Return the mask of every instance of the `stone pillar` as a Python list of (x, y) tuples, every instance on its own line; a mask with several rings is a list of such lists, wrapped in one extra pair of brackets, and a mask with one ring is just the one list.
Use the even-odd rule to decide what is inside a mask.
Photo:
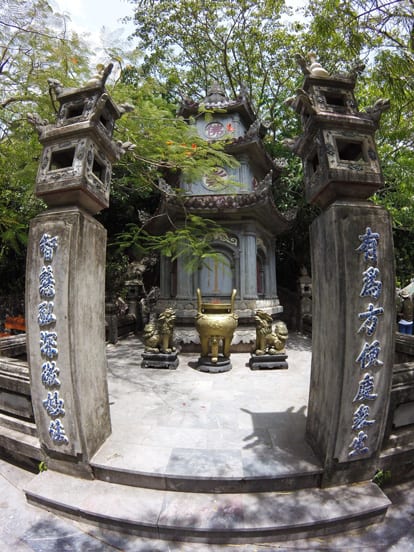
[(311, 230), (313, 289), (312, 366), (307, 427), (307, 437), (325, 466), (325, 483), (371, 478), (374, 473), (384, 434), (389, 401), (393, 367), (395, 314), (393, 245), (390, 218), (385, 210), (368, 203), (363, 204), (345, 201), (335, 203), (314, 221)]
[(192, 282), (193, 277), (185, 268), (185, 261), (182, 257), (178, 257), (177, 262), (177, 299), (187, 299), (193, 295)]
[(256, 233), (253, 231), (245, 231), (244, 242), (245, 253), (244, 258), (244, 270), (242, 270), (242, 276), (244, 280), (245, 288), (245, 295), (241, 299), (257, 299), (257, 278), (256, 267), (257, 261), (256, 257), (257, 253), (256, 240)]
[(60, 104), (56, 124), (46, 124), (38, 116), (30, 115), (44, 148), (36, 181), (35, 193), (45, 201), (49, 209), (31, 222), (27, 256), (26, 281), (26, 308), (28, 352), (33, 408), (39, 439), (46, 454), (48, 468), (90, 476), (89, 460), (111, 432), (107, 380), (107, 366), (105, 350), (105, 275), (106, 231), (92, 216), (109, 205), (109, 190), (112, 166), (124, 149), (111, 140), (115, 122), (122, 114), (106, 92), (105, 82), (113, 66), (109, 66), (82, 87), (65, 89), (58, 81), (52, 80), (50, 92)]
[(278, 299), (277, 286), (276, 268), (275, 249), (276, 247), (275, 240), (271, 240), (268, 256), (266, 260), (266, 268), (267, 276), (265, 280), (266, 288), (266, 296), (270, 299)]
[(304, 134), (290, 145), (303, 160), (307, 201), (320, 207), (322, 212), (312, 225), (311, 234), (313, 299), (312, 322), (312, 368), (307, 427), (307, 437), (324, 466), (323, 483), (327, 485), (373, 478), (383, 439), (389, 402), (393, 367), (395, 318), (394, 258), (391, 222), (386, 211), (368, 201), (369, 197), (383, 185), (382, 176), (374, 139), (381, 115), (389, 106), (388, 100), (378, 100), (374, 107), (359, 113), (354, 95), (357, 73), (331, 75), (311, 56), (311, 63), (308, 67), (305, 60), (299, 60), (305, 75), (303, 86), (289, 103), (301, 116)]
[(79, 208), (50, 210), (36, 217), (31, 224), (28, 248), (27, 269), (26, 312), (28, 337), (27, 341), (33, 406), (39, 439), (49, 458), (49, 468), (59, 464), (59, 460), (67, 461), (65, 471), (69, 470), (70, 463), (82, 468), (105, 440), (111, 432), (107, 383), (107, 367), (105, 351), (105, 294), (104, 285), (106, 230), (94, 219)]

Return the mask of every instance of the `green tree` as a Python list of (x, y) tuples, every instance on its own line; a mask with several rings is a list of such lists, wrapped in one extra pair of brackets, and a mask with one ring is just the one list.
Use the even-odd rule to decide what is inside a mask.
[[(302, 78), (294, 61), (294, 53), (306, 54), (314, 51), (324, 67), (332, 73), (348, 70), (356, 62), (365, 62), (366, 68), (359, 80), (356, 94), (362, 110), (371, 105), (380, 97), (389, 97), (392, 103), (391, 110), (383, 117), (377, 139), (384, 175), (384, 186), (373, 199), (389, 208), (396, 227), (413, 233), (414, 207), (413, 113), (414, 97), (414, 0), (309, 0), (302, 9), (303, 19), (285, 19), (288, 11), (283, 1), (256, 0), (224, 1), (184, 0), (178, 3), (173, 0), (134, 0), (134, 21), (137, 27), (136, 36), (141, 49), (145, 54), (141, 68), (144, 73), (157, 76), (172, 90), (193, 96), (203, 95), (210, 81), (217, 80), (236, 96), (240, 86), (246, 87), (261, 117), (269, 121), (271, 130), (267, 145), (272, 155), (285, 160), (286, 170), (279, 187), (275, 192), (277, 202), (284, 210), (296, 205), (300, 208), (294, 233), (300, 236), (299, 243), (294, 235), (285, 239), (285, 258), (297, 254), (304, 237), (303, 231), (313, 214), (303, 204), (301, 177), (298, 164), (281, 145), (281, 138), (293, 136), (298, 131), (296, 119), (283, 107), (283, 101), (300, 83)], [(396, 258), (414, 258), (414, 250), (412, 255), (402, 254)], [(409, 270), (414, 272), (414, 261)], [(399, 272), (404, 268), (397, 263)]]
[(286, 16), (290, 13), (283, 0), (185, 0), (178, 2), (174, 0), (132, 0), (135, 7), (133, 22), (137, 25), (136, 36), (140, 50), (145, 53), (141, 71), (162, 81), (178, 95), (187, 95), (193, 98), (203, 97), (212, 82), (218, 81), (233, 97), (243, 88), (253, 100), (260, 116), (273, 122), (277, 117), (283, 100), (294, 85), (296, 68), (292, 62), (301, 25), (297, 23), (290, 23)]
[(47, 79), (52, 76), (67, 84), (73, 83), (87, 72), (87, 49), (77, 36), (67, 30), (67, 21), (65, 17), (54, 14), (48, 2), (41, 0), (6, 0), (0, 7), (0, 231), (0, 270), (3, 294), (9, 290), (23, 289), (24, 281), (25, 248), (29, 220), (42, 208), (42, 204), (34, 198), (33, 190), (41, 147), (33, 130), (27, 121), (27, 113), (36, 111), (42, 118), (52, 119), (54, 114), (48, 93)]
[(392, 216), (395, 230), (397, 277), (402, 284), (407, 283), (414, 273), (414, 249), (408, 247), (407, 235), (411, 235), (411, 243), (414, 236), (414, 129), (412, 124), (414, 113), (414, 0), (317, 0), (310, 0), (308, 14), (310, 21), (308, 32), (304, 42), (306, 48), (316, 51), (325, 68), (331, 71), (348, 66), (357, 59), (363, 61), (366, 67), (358, 82), (357, 95), (362, 110), (380, 98), (390, 98), (392, 108), (382, 117), (380, 128), (377, 134), (377, 143), (384, 176), (384, 186), (373, 199), (388, 209)]
[[(224, 152), (222, 143), (208, 143), (199, 137), (194, 126), (176, 116), (176, 105), (170, 102), (168, 92), (163, 84), (150, 77), (145, 78), (135, 66), (128, 65), (123, 68), (119, 81), (111, 88), (111, 93), (118, 103), (126, 101), (135, 106), (134, 112), (121, 119), (117, 126), (117, 134), (123, 141), (127, 140), (135, 146), (114, 168), (110, 207), (98, 216), (108, 231), (109, 246), (108, 255), (112, 269), (116, 272), (118, 263), (124, 263), (126, 252), (133, 260), (152, 251), (159, 251), (168, 256), (175, 257), (191, 249), (196, 262), (213, 253), (209, 245), (213, 238), (215, 226), (211, 223), (188, 215), (183, 227), (177, 227), (171, 219), (171, 230), (161, 236), (151, 236), (142, 228), (151, 216), (155, 216), (161, 197), (161, 192), (166, 192), (180, 201), (179, 179), (192, 181), (214, 171), (218, 165), (235, 166), (235, 160)], [(204, 236), (197, 243), (195, 236)], [(108, 274), (108, 281), (114, 279)], [(166, 178), (172, 183), (167, 185)]]
[(134, 0), (135, 9), (133, 19), (137, 29), (135, 34), (140, 50), (145, 53), (141, 69), (145, 74), (157, 76), (176, 97), (189, 96), (196, 99), (204, 96), (209, 85), (216, 80), (235, 98), (241, 90), (246, 91), (258, 115), (269, 126), (265, 144), (271, 156), (280, 160), (284, 165), (283, 177), (273, 191), (277, 205), (282, 212), (299, 209), (293, 232), (279, 241), (284, 266), (298, 270), (301, 264), (309, 261), (307, 229), (313, 210), (305, 205), (300, 161), (283, 145), (283, 138), (295, 136), (299, 131), (298, 122), (284, 102), (301, 83), (302, 76), (295, 62), (295, 53), (302, 50), (304, 22), (292, 17), (292, 9), (288, 8), (283, 0), (233, 0), (219, 1), (187, 0), (176, 2), (172, 0)]

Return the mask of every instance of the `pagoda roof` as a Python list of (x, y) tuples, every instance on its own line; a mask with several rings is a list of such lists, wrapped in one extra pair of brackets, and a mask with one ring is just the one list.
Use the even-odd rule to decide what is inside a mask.
[(269, 173), (268, 177), (261, 182), (253, 192), (234, 194), (176, 195), (171, 188), (171, 193), (163, 193), (163, 198), (154, 216), (145, 228), (152, 233), (163, 233), (170, 225), (172, 220), (183, 218), (187, 212), (208, 217), (214, 219), (218, 218), (223, 219), (223, 213), (227, 221), (250, 220), (255, 220), (266, 227), (275, 236), (288, 231), (296, 214), (283, 215), (276, 207), (272, 194), (270, 184), (273, 176)]
[(263, 177), (271, 171), (273, 172), (273, 180), (280, 176), (281, 170), (265, 149), (261, 136), (261, 130), (263, 125), (258, 124), (255, 130), (248, 130), (245, 135), (228, 141), (225, 145), (225, 152), (231, 155), (246, 154), (249, 158), (251, 163), (257, 170), (263, 174)]
[(247, 124), (248, 127), (256, 120), (256, 116), (244, 90), (242, 90), (240, 95), (236, 99), (232, 100), (228, 98), (223, 88), (218, 83), (214, 83), (207, 91), (206, 97), (199, 102), (193, 100), (189, 98), (184, 98), (176, 115), (186, 118), (187, 119), (203, 111), (224, 111), (228, 113), (238, 112)]

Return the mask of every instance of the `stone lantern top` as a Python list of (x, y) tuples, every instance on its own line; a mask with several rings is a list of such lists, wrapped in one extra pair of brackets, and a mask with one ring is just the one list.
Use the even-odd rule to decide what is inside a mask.
[(36, 114), (29, 114), (28, 119), (35, 127), (39, 135), (39, 140), (44, 147), (36, 181), (35, 193), (51, 207), (72, 206), (80, 207), (93, 214), (109, 206), (109, 193), (112, 165), (124, 153), (134, 147), (131, 143), (114, 142), (112, 138), (116, 120), (124, 113), (133, 109), (127, 104), (117, 106), (104, 87), (113, 65), (104, 66), (85, 85), (77, 88), (65, 88), (57, 79), (49, 79), (49, 91), (52, 101), (59, 104), (56, 121), (53, 125)]
[(311, 53), (309, 66), (299, 54), (296, 58), (305, 76), (302, 87), (296, 90), (295, 95), (285, 102), (300, 115), (303, 131), (302, 135), (293, 139), (285, 140), (284, 144), (303, 159), (306, 196), (309, 202), (325, 208), (335, 201), (343, 199), (366, 200), (382, 185), (381, 170), (374, 138), (382, 112), (386, 111), (390, 105), (389, 100), (379, 99), (374, 106), (363, 111), (359, 110), (354, 94), (354, 90), (358, 74), (364, 69), (363, 65), (357, 65), (347, 74), (330, 74), (316, 61), (315, 56)]

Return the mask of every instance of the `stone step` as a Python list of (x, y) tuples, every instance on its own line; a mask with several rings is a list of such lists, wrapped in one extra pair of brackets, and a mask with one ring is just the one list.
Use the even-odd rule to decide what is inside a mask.
[(0, 412), (0, 432), (2, 427), (6, 427), (19, 432), (36, 437), (37, 437), (37, 429), (34, 421), (31, 421), (11, 415)]
[(286, 471), (277, 475), (269, 475), (247, 476), (246, 475), (221, 477), (214, 475), (196, 476), (188, 474), (182, 474), (147, 472), (140, 471), (123, 467), (115, 467), (97, 463), (92, 460), (91, 465), (96, 478), (105, 482), (152, 489), (201, 493), (237, 493), (273, 491), (285, 491), (309, 488), (319, 486), (323, 469), (316, 469), (295, 473)]
[[(14, 427), (11, 419), (6, 420), (7, 416), (2, 416), (0, 420), (0, 448), (6, 450), (9, 454), (17, 457), (21, 456), (29, 460), (36, 460), (40, 461), (44, 459), (44, 456), (41, 450), (39, 440), (36, 436), (31, 434), (33, 427), (29, 427), (27, 423), (24, 429), (28, 432), (23, 432), (21, 427), (17, 428), (16, 424), (19, 426), (19, 421), (16, 418)], [(22, 420), (20, 422), (23, 426), (26, 423)]]
[(355, 529), (382, 521), (390, 502), (380, 489), (371, 482), (327, 489), (309, 489), (282, 493), (276, 492), (229, 494), (191, 493), (145, 489), (93, 480), (80, 479), (48, 470), (37, 475), (25, 489), (27, 500), (31, 503), (84, 522), (96, 524), (107, 529), (131, 533), (146, 537), (174, 540), (216, 543), (239, 543), (266, 542), (304, 538)]

